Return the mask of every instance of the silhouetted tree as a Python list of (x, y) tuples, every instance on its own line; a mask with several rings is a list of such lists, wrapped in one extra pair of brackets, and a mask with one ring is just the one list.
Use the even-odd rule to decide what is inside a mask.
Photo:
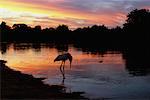
[(25, 24), (14, 24), (12, 27), (13, 39), (16, 41), (28, 41), (34, 39), (36, 35), (32, 33), (34, 32), (32, 31), (33, 29), (29, 26)]
[[(132, 11), (127, 15), (127, 19), (125, 25), (124, 23), (124, 28), (128, 27), (131, 28), (129, 27), (136, 28), (140, 28), (135, 30), (143, 29), (146, 29), (150, 26), (150, 14), (149, 10), (143, 9), (137, 10), (139, 9), (136, 9)], [(143, 31), (145, 30), (141, 30)]]
[(40, 33), (41, 31), (41, 26), (37, 25), (39, 26), (35, 26), (34, 30), (36, 31), (34, 32)]
[(69, 32), (69, 29), (67, 25), (59, 25), (56, 29), (57, 32), (63, 32), (61, 33)]
[(139, 45), (143, 46), (141, 45), (146, 45), (149, 41), (150, 43), (150, 11), (145, 9), (142, 9), (138, 10), (136, 9), (132, 11), (127, 15), (127, 18), (126, 23), (125, 23), (123, 28), (126, 34), (126, 39), (130, 40), (130, 42), (131, 40), (133, 44), (139, 46)]
[(6, 22), (3, 22), (3, 20), (0, 26), (0, 39), (1, 41), (5, 41), (9, 40), (9, 34), (11, 30), (11, 26), (10, 28), (7, 24), (6, 26)]
[[(71, 37), (71, 32), (68, 27), (67, 25), (59, 25), (55, 30), (55, 31), (54, 37), (57, 43), (59, 41), (64, 42), (68, 42)], [(69, 33), (70, 33), (70, 34), (69, 35)]]

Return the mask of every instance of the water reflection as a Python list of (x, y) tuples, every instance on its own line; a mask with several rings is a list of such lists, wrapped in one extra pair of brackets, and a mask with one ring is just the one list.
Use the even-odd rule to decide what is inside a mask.
[(125, 61), (126, 67), (126, 68), (129, 72), (129, 74), (132, 74), (134, 76), (144, 76), (150, 74), (150, 65), (149, 60), (150, 54), (149, 50), (148, 52), (146, 52), (146, 48), (143, 52), (143, 50), (135, 50), (137, 51), (130, 50), (123, 53), (123, 58), (124, 58), (126, 62)]
[[(137, 76), (146, 75), (150, 73), (150, 64), (148, 60), (149, 60), (150, 55), (149, 51), (146, 52), (142, 50), (121, 50), (116, 51), (112, 49), (113, 52), (108, 52), (106, 48), (94, 48), (80, 47), (76, 45), (74, 45), (76, 50), (81, 51), (86, 54), (94, 55), (98, 55), (100, 60), (99, 59), (99, 63), (103, 63), (104, 54), (115, 53), (113, 54), (118, 54), (122, 53), (124, 55), (122, 56), (125, 62), (126, 68), (129, 72), (129, 74), (131, 74)], [(7, 51), (10, 51), (12, 49), (15, 51), (21, 51), (23, 52), (29, 50), (34, 50), (34, 52), (41, 52), (41, 49), (44, 48), (54, 48), (56, 49), (58, 54), (62, 54), (69, 51), (69, 46), (68, 44), (64, 44), (50, 43), (51, 44), (47, 43), (1, 43), (1, 56), (5, 54), (7, 55)], [(110, 50), (109, 48), (108, 50)]]
[[(44, 82), (50, 84), (56, 84), (68, 87), (63, 91), (75, 91), (73, 90), (79, 91), (79, 90), (87, 92), (88, 96), (101, 97), (115, 97), (122, 96), (127, 97), (132, 95), (137, 97), (139, 96), (148, 97), (150, 93), (150, 83), (149, 79), (150, 69), (148, 59), (149, 57), (148, 52), (143, 52), (140, 50), (137, 51), (133, 50), (118, 50), (95, 48), (79, 47), (75, 47), (72, 45), (66, 45), (38, 43), (22, 43), (6, 44), (7, 43), (1, 45), (1, 59), (8, 60), (8, 66), (21, 71), (25, 73), (32, 74), (37, 77), (45, 77)], [(72, 63), (72, 69), (69, 68), (69, 64), (70, 63), (66, 62), (65, 73), (66, 79), (62, 79), (62, 76), (59, 69), (61, 62), (54, 63), (54, 60), (57, 55), (65, 53), (63, 52), (70, 52), (74, 59)], [(137, 76), (139, 77), (130, 77), (131, 76)]]
[(68, 46), (67, 44), (61, 45), (63, 44), (55, 44), (55, 47), (58, 51), (59, 52), (63, 53), (61, 52), (67, 52), (69, 47)]
[(9, 48), (9, 44), (7, 43), (1, 43), (0, 50), (1, 50), (1, 54), (5, 54), (6, 53), (8, 48)]
[(62, 78), (62, 80), (61, 85), (65, 86), (65, 78)]

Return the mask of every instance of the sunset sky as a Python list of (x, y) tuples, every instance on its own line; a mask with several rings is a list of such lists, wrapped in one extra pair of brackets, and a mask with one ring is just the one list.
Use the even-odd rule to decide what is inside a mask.
[(148, 0), (0, 0), (0, 19), (1, 21), (5, 21), (8, 25), (12, 25), (15, 23), (23, 23), (27, 24), (31, 26), (40, 25), (44, 28), (47, 27), (55, 27), (59, 25), (60, 24), (65, 24), (69, 26), (70, 28), (74, 28), (86, 26), (90, 26), (96, 24), (100, 25), (103, 24), (110, 27), (114, 27), (118, 25), (120, 26), (121, 25), (125, 22), (127, 13), (136, 8), (140, 9), (141, 8), (145, 8), (150, 9), (150, 1)]

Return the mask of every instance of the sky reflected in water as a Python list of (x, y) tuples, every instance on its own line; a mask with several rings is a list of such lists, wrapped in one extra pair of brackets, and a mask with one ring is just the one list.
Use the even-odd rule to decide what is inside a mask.
[[(150, 95), (150, 77), (149, 75), (145, 76), (141, 76), (135, 77), (129, 74), (125, 67), (126, 67), (125, 62), (122, 56), (122, 53), (117, 51), (109, 51), (102, 55), (94, 54), (90, 54), (83, 52), (80, 50), (71, 46), (69, 46), (68, 52), (72, 53), (73, 59), (72, 68), (70, 69), (68, 60), (66, 63), (65, 70), (65, 74), (66, 78), (64, 81), (64, 85), (67, 86), (67, 91), (84, 91), (86, 96), (92, 98), (100, 98), (104, 97), (111, 98), (124, 98), (128, 99), (143, 98), (147, 99), (150, 98), (149, 93)], [(14, 69), (30, 74), (34, 75), (36, 77), (43, 77), (47, 78), (43, 81), (48, 84), (63, 84), (62, 81), (62, 76), (59, 69), (61, 62), (54, 62), (55, 57), (60, 54), (64, 53), (64, 51), (58, 51), (56, 48), (52, 47), (44, 47), (44, 46), (39, 49), (31, 48), (27, 48), (26, 46), (31, 44), (22, 44), (21, 46), (15, 47), (15, 44), (11, 44), (7, 49), (7, 52), (3, 54), (0, 54), (1, 58), (8, 61), (7, 65)]]

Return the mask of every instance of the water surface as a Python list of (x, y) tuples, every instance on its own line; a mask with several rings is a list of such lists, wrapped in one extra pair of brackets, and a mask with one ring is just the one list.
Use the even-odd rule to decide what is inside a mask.
[[(124, 99), (150, 99), (150, 75), (142, 75), (140, 74), (136, 76), (130, 73), (133, 71), (135, 72), (133, 73), (140, 73), (136, 70), (129, 70), (126, 63), (126, 59), (123, 58), (123, 56), (122, 52), (118, 51), (109, 51), (109, 50), (102, 54), (99, 54), (97, 51), (93, 53), (85, 52), (83, 52), (80, 48), (76, 48), (71, 45), (70, 45), (65, 48), (61, 48), (61, 45), (59, 48), (50, 44), (46, 44), (42, 43), (40, 45), (28, 43), (29, 44), (25, 43), (17, 44), (13, 43), (6, 46), (1, 49), (1, 55), (0, 53), (1, 58), (8, 61), (7, 65), (14, 69), (21, 71), (24, 73), (31, 74), (35, 76), (36, 77), (44, 77), (47, 79), (43, 80), (46, 84), (52, 84), (65, 85), (67, 88), (66, 92), (81, 91), (85, 92), (84, 96), (91, 98), (101, 98)], [(62, 79), (62, 75), (59, 69), (61, 62), (54, 62), (55, 57), (60, 54), (61, 54), (67, 51), (72, 54), (73, 58), (72, 68), (70, 69), (68, 60), (66, 63), (65, 69), (65, 73), (66, 79), (64, 80)], [(143, 71), (144, 69), (139, 69)]]

